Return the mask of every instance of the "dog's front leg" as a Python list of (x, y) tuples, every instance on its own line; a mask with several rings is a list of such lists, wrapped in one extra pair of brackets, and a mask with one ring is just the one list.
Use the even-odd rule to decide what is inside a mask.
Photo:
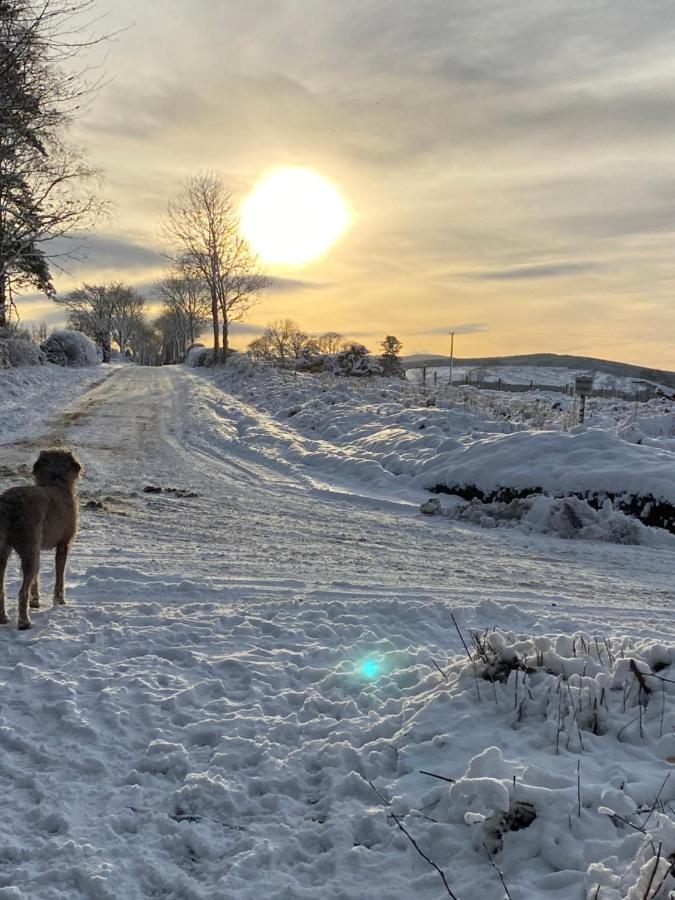
[(57, 544), (55, 560), (55, 580), (53, 605), (65, 605), (64, 586), (64, 576), (69, 547), (67, 543)]
[(40, 608), (40, 594), (39, 575), (36, 575), (30, 589), (30, 597), (29, 606), (36, 609)]

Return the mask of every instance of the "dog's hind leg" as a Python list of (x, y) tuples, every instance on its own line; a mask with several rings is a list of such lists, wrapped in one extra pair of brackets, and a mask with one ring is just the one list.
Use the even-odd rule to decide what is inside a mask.
[(23, 555), (21, 559), (23, 578), (22, 584), (19, 592), (18, 607), (18, 628), (21, 630), (29, 629), (32, 624), (29, 617), (28, 610), (29, 595), (35, 578), (38, 576), (40, 555), (39, 548), (35, 547)]
[(4, 584), (5, 572), (10, 552), (10, 548), (5, 545), (0, 545), (0, 624), (8, 624), (8, 619), (5, 608), (5, 597)]
[(69, 543), (57, 544), (55, 560), (55, 580), (53, 605), (65, 605), (64, 586), (64, 574), (69, 548)]
[(29, 599), (29, 606), (36, 609), (40, 608), (40, 592), (39, 575), (36, 575), (31, 585)]

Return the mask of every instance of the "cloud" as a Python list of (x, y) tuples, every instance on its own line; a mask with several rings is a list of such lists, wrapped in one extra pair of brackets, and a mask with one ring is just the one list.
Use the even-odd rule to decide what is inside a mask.
[(125, 273), (145, 269), (156, 268), (167, 263), (166, 258), (156, 249), (129, 239), (103, 234), (98, 234), (75, 240), (56, 239), (45, 247), (50, 256), (56, 256), (59, 264), (70, 273), (74, 274), (82, 270), (119, 270), (121, 279), (126, 278)]
[(487, 331), (489, 327), (486, 323), (467, 323), (460, 325), (452, 325), (445, 327), (431, 328), (416, 332), (411, 332), (411, 336), (430, 335), (449, 335), (451, 330), (456, 334), (474, 334)]
[(498, 270), (494, 269), (466, 273), (461, 276), (468, 280), (503, 281), (554, 278), (559, 278), (600, 271), (604, 268), (601, 264), (590, 262), (565, 262), (567, 263), (527, 265)]
[(319, 282), (276, 276), (270, 277), (270, 284), (266, 291), (274, 293), (288, 293), (298, 291), (327, 289), (330, 285), (324, 282)]
[[(597, 318), (593, 337), (600, 341), (631, 336), (636, 307), (649, 296), (651, 316), (669, 316), (675, 265), (671, 249), (675, 220), (675, 61), (672, 55), (675, 7), (669, 0), (543, 0), (535, 4), (520, 0), (414, 0), (340, 0), (231, 0), (221, 4), (162, 0), (162, 14), (137, 0), (115, 0), (110, 27), (138, 23), (112, 46), (107, 69), (112, 80), (74, 128), (109, 177), (109, 192), (118, 207), (119, 245), (95, 248), (84, 271), (93, 276), (100, 257), (104, 278), (114, 271), (137, 282), (150, 279), (162, 261), (152, 257), (157, 224), (180, 178), (204, 169), (219, 170), (238, 197), (270, 166), (312, 165), (340, 185), (354, 211), (354, 228), (341, 244), (310, 269), (274, 279), (268, 298), (270, 318), (289, 315), (315, 331), (347, 321), (350, 333), (410, 327), (447, 320), (447, 286), (452, 283), (454, 315), (461, 321), (493, 323), (490, 328), (470, 325), (472, 352), (493, 351), (504, 316), (525, 334), (528, 327), (563, 327), (569, 302), (577, 302)], [(444, 329), (430, 330), (424, 345), (442, 345)], [(312, 291), (329, 287), (318, 299)]]
[(256, 336), (261, 334), (265, 331), (265, 327), (257, 324), (245, 322), (232, 322), (230, 325), (230, 331), (235, 334), (248, 335)]
[(214, 111), (205, 90), (178, 79), (170, 79), (165, 76), (150, 86), (129, 82), (115, 82), (104, 89), (105, 115), (93, 114), (86, 127), (107, 137), (112, 136), (117, 138), (121, 136), (142, 141), (150, 141), (161, 131), (165, 131), (168, 125), (195, 130), (209, 121)]

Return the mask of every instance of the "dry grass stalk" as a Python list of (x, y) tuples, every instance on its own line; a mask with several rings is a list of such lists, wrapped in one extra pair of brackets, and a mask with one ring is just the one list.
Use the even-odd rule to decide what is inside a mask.
[[(457, 896), (453, 893), (449, 886), (445, 875), (438, 865), (425, 854), (412, 836), (404, 827), (396, 814), (391, 810), (389, 814), (397, 826), (405, 835), (412, 844), (418, 854), (430, 865), (436, 870), (441, 878), (448, 895), (453, 900), (458, 900)], [(390, 807), (390, 804), (375, 787), (371, 781), (368, 782), (371, 788), (385, 806)]]

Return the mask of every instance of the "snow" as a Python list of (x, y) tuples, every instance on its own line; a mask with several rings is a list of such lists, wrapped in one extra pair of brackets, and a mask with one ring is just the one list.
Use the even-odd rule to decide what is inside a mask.
[[(0, 440), (3, 446), (2, 484), (14, 484), (45, 442), (72, 445), (84, 462), (81, 532), (69, 562), (67, 607), (36, 610), (31, 632), (2, 628), (0, 734), (5, 831), (0, 847), (0, 897), (52, 900), (129, 897), (192, 900), (331, 897), (341, 900), (438, 900), (447, 895), (438, 872), (419, 856), (395, 818), (441, 869), (458, 900), (503, 900), (506, 884), (513, 900), (643, 898), (662, 900), (675, 886), (667, 861), (674, 850), (675, 746), (675, 626), (672, 543), (646, 540), (655, 530), (636, 522), (640, 544), (614, 544), (602, 530), (581, 540), (562, 539), (545, 524), (561, 510), (552, 498), (537, 498), (519, 522), (485, 527), (455, 513), (463, 506), (443, 495), (430, 516), (418, 511), (429, 495), (419, 484), (448, 453), (468, 458), (490, 445), (504, 448), (502, 460), (515, 467), (512, 439), (537, 448), (542, 434), (555, 446), (580, 448), (575, 462), (591, 480), (597, 453), (611, 452), (613, 471), (627, 474), (650, 459), (644, 475), (655, 485), (672, 449), (668, 415), (660, 406), (607, 403), (595, 407), (588, 429), (570, 429), (566, 410), (546, 408), (546, 432), (536, 425), (544, 410), (521, 396), (503, 417), (486, 395), (471, 405), (445, 397), (427, 408), (425, 393), (405, 383), (286, 376), (241, 361), (227, 373), (184, 367), (19, 370), (0, 373)], [(576, 507), (578, 515), (599, 515), (606, 528), (624, 521), (617, 510)], [(537, 470), (563, 481), (563, 457), (553, 453)], [(11, 562), (8, 597), (16, 597), (19, 569)], [(44, 595), (51, 585), (50, 560), (43, 560)]]
[(91, 366), (98, 365), (101, 360), (101, 352), (93, 340), (81, 332), (67, 329), (53, 331), (41, 346), (49, 361), (56, 364), (75, 367)]
[(509, 435), (477, 440), (470, 445), (439, 454), (420, 467), (416, 482), (420, 487), (430, 489), (437, 485), (475, 485), (487, 493), (507, 487), (523, 490), (539, 486), (549, 493), (597, 492), (630, 493), (675, 502), (675, 454), (670, 450), (630, 443), (602, 429), (581, 428), (572, 432), (537, 432), (523, 431)]
[(82, 393), (104, 379), (113, 371), (113, 367), (107, 366), (93, 368), (72, 369), (48, 363), (43, 366), (27, 366), (0, 372), (0, 445), (21, 436), (26, 437), (38, 431), (43, 430), (50, 417)]
[(567, 539), (599, 541), (606, 541), (622, 544), (641, 544), (647, 546), (675, 549), (675, 535), (659, 528), (645, 526), (637, 517), (615, 510), (611, 500), (606, 499), (599, 509), (595, 509), (586, 501), (573, 496), (556, 498), (542, 494), (533, 494), (529, 496), (508, 501), (484, 502), (476, 498), (465, 504), (451, 503), (444, 507), (438, 497), (429, 498), (420, 504), (420, 513), (427, 515), (443, 515), (458, 520), (492, 528), (500, 526), (520, 527), (529, 532), (554, 535)]
[[(649, 380), (615, 375), (604, 372), (561, 366), (524, 366), (506, 365), (504, 366), (483, 366), (477, 367), (457, 366), (453, 367), (453, 381), (457, 384), (467, 381), (495, 382), (495, 387), (500, 380), (507, 385), (538, 385), (555, 386), (573, 391), (576, 376), (593, 374), (594, 390), (614, 390), (629, 393), (636, 391), (636, 383), (649, 383), (664, 388), (667, 394), (671, 393), (672, 389)], [(434, 374), (441, 383), (448, 383), (450, 371), (448, 367), (429, 367), (426, 371), (428, 380), (433, 380)], [(413, 381), (421, 381), (421, 369), (410, 369), (409, 375)]]
[[(409, 383), (371, 379), (365, 387), (345, 379), (290, 375), (243, 360), (232, 365), (228, 373), (211, 375), (218, 384), (275, 418), (274, 428), (267, 423), (264, 437), (252, 428), (249, 439), (272, 454), (269, 436), (271, 431), (283, 457), (330, 473), (331, 481), (356, 479), (364, 487), (404, 498), (443, 486), (471, 485), (488, 494), (506, 487), (517, 490), (541, 489), (554, 495), (587, 492), (645, 496), (675, 504), (675, 451), (672, 405), (658, 399), (637, 405), (615, 400), (594, 399), (584, 425), (575, 425), (560, 400), (546, 404), (538, 397), (525, 401), (522, 396), (485, 393), (484, 406), (469, 407), (460, 395), (439, 394), (432, 397), (433, 406), (423, 405), (431, 398)], [(237, 425), (240, 436), (247, 440), (250, 425), (244, 420)], [(544, 422), (541, 405), (545, 405), (548, 418)]]
[(198, 344), (191, 347), (188, 351), (185, 360), (185, 365), (192, 368), (203, 366), (205, 359), (210, 351), (202, 344)]

